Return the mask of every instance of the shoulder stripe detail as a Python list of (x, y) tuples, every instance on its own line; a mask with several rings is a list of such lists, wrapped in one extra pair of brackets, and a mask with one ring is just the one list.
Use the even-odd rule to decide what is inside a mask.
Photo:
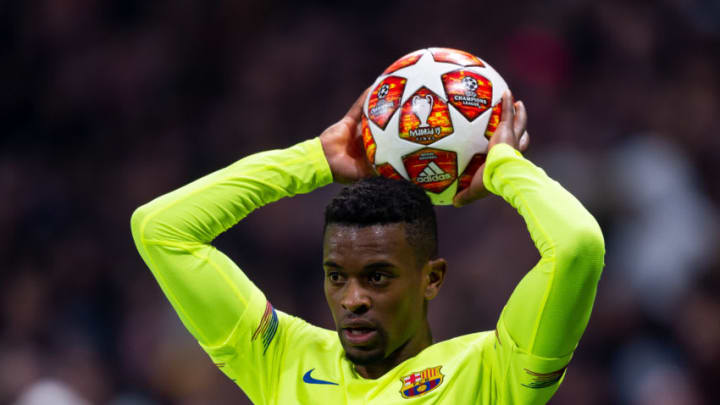
[(261, 320), (251, 339), (253, 341), (260, 337), (263, 345), (263, 355), (265, 354), (277, 331), (278, 327), (278, 318), (275, 310), (269, 301), (267, 301), (265, 311)]

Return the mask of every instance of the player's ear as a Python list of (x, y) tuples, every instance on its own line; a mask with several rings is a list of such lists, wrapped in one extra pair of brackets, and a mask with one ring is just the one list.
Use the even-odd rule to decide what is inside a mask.
[(432, 300), (438, 293), (440, 288), (443, 283), (447, 269), (447, 264), (446, 260), (442, 258), (428, 260), (428, 270), (425, 277), (427, 277), (424, 295), (426, 300)]

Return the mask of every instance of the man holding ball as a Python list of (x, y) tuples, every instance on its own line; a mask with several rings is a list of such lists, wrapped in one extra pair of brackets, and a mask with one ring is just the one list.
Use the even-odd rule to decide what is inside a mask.
[[(375, 177), (359, 142), (363, 94), (344, 117), (317, 137), (286, 149), (257, 153), (145, 204), (132, 215), (132, 232), (137, 248), (186, 327), (225, 374), (239, 385), (255, 404), (394, 404), (417, 403), (460, 404), (545, 404), (555, 392), (588, 321), (603, 265), (604, 242), (597, 222), (573, 196), (520, 154), (527, 148), (526, 113), (523, 102), (512, 103), (510, 93), (503, 94), (501, 122), (490, 140), (487, 160), (475, 174), (469, 187), (456, 196), (454, 202), (459, 208), (491, 193), (501, 196), (521, 214), (542, 258), (517, 285), (493, 329), (434, 343), (427, 317), (427, 304), (438, 294), (447, 271), (447, 262), (438, 256), (435, 212), (426, 192), (409, 182)], [(275, 308), (232, 260), (211, 245), (212, 240), (255, 209), (279, 199), (323, 187), (333, 181), (351, 183), (326, 207), (323, 243), (324, 290), (337, 330), (321, 329)], [(282, 276), (284, 269), (265, 269)]]

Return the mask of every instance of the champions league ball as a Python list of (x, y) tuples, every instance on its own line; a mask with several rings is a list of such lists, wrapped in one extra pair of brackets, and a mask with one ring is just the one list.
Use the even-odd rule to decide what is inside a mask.
[(391, 178), (403, 178), (423, 187), (435, 205), (450, 205), (456, 193), (469, 186), (473, 175), (485, 160), (489, 140), (500, 122), (501, 96), (508, 86), (499, 74), (483, 60), (466, 52), (447, 48), (429, 48), (413, 52), (395, 61), (376, 80), (363, 105), (362, 132), (364, 148), (368, 159), (380, 175)]

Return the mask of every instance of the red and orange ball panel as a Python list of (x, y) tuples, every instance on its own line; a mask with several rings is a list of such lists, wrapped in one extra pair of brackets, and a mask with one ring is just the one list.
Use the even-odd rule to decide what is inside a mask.
[(384, 129), (395, 111), (399, 108), (407, 79), (395, 76), (389, 76), (381, 81), (373, 90), (368, 101), (368, 116), (375, 124)]
[(464, 66), (475, 66), (484, 67), (485, 65), (479, 58), (467, 52), (450, 48), (430, 48), (430, 51), (435, 61), (438, 62), (452, 63)]
[(440, 193), (453, 183), (457, 177), (457, 158), (455, 152), (447, 151), (434, 148), (424, 148), (403, 157), (402, 160), (411, 181), (429, 191), (436, 193)]
[(409, 141), (424, 145), (433, 143), (453, 133), (453, 128), (447, 104), (443, 99), (425, 87), (421, 87), (418, 91), (408, 98), (402, 107), (401, 112), (399, 128), (399, 136)]
[(469, 121), (473, 120), (490, 108), (492, 101), (492, 83), (484, 77), (476, 73), (466, 70), (459, 70), (442, 75), (443, 84), (450, 103)]

